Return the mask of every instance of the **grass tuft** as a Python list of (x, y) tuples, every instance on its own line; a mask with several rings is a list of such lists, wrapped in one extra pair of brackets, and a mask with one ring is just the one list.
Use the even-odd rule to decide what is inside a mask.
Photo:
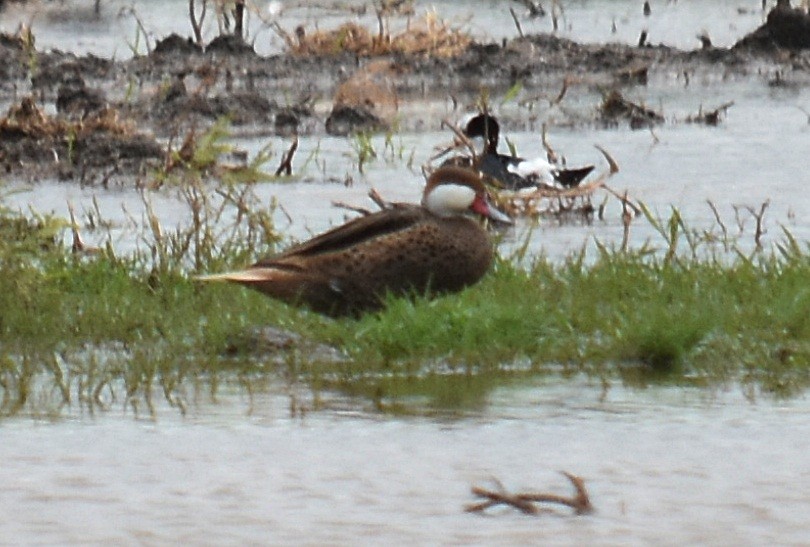
[(108, 246), (89, 254), (63, 244), (62, 231), (77, 228), (57, 218), (0, 211), (0, 415), (28, 414), (54, 416), (74, 407), (95, 411), (123, 407), (151, 415), (156, 394), (184, 413), (202, 390), (214, 398), (219, 384), (234, 382), (248, 390), (261, 389), (270, 381), (308, 385), (319, 401), (320, 392), (336, 390), (385, 412), (453, 412), (482, 406), (493, 389), (551, 373), (590, 375), (607, 383), (618, 380), (643, 386), (652, 382), (713, 386), (737, 382), (756, 392), (782, 397), (800, 393), (810, 385), (810, 252), (788, 235), (769, 253), (761, 249), (744, 255), (723, 239), (730, 252), (721, 260), (716, 252), (696, 252), (696, 245), (711, 245), (710, 238), (673, 252), (675, 235), (665, 230), (663, 252), (646, 247), (629, 253), (603, 246), (588, 260), (580, 249), (565, 260), (552, 261), (544, 257), (501, 259), (480, 283), (457, 294), (436, 298), (391, 298), (385, 310), (356, 319), (334, 320), (278, 303), (246, 289), (230, 285), (201, 286), (190, 279), (190, 274), (246, 264), (279, 241), (266, 210), (254, 205), (251, 196), (232, 188), (215, 199), (193, 184), (186, 195), (196, 219), (190, 228), (167, 234), (152, 218), (144, 236), (145, 249), (119, 257)]

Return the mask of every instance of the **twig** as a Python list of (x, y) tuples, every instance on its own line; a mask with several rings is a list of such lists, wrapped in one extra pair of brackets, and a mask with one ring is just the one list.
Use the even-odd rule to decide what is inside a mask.
[(536, 3), (529, 0), (513, 0), (522, 5), (528, 9), (530, 18), (544, 17), (546, 15), (546, 11), (540, 3)]
[(735, 104), (733, 100), (722, 105), (717, 108), (704, 114), (701, 109), (697, 115), (687, 117), (686, 121), (689, 123), (703, 123), (707, 125), (715, 126), (719, 124), (721, 114), (725, 114), (728, 109)]
[[(625, 237), (627, 237), (629, 230), (629, 223), (633, 217), (639, 215), (642, 211), (628, 196), (627, 190), (622, 195), (602, 182), (601, 186), (608, 192), (621, 201), (623, 209), (623, 213), (622, 217), (625, 228)], [(601, 178), (607, 179), (614, 174), (618, 173), (620, 169), (618, 164), (612, 156), (603, 148), (599, 145), (594, 145), (604, 156), (609, 165), (609, 172)], [(628, 211), (628, 208), (633, 210), (633, 215), (631, 216)]]
[(234, 34), (238, 37), (243, 39), (245, 38), (244, 27), (245, 0), (234, 0), (233, 12), (234, 22)]
[[(332, 201), (332, 206), (348, 210), (362, 214), (364, 217), (374, 213), (372, 211), (363, 207), (356, 206), (340, 201)], [(368, 194), (369, 198), (382, 210), (386, 210), (391, 208), (392, 204), (383, 199), (379, 192), (373, 187)]]
[(203, 46), (202, 30), (202, 26), (206, 16), (207, 8), (207, 0), (203, 0), (199, 19), (196, 18), (195, 11), (195, 0), (189, 0), (189, 14), (190, 20), (194, 34), (196, 45)]
[(560, 92), (555, 97), (551, 97), (548, 93), (540, 93), (530, 97), (520, 100), (519, 105), (524, 106), (531, 105), (540, 100), (544, 100), (548, 101), (550, 107), (558, 106), (564, 98), (570, 85), (576, 81), (573, 77), (566, 76), (563, 80), (562, 86)]
[(520, 38), (524, 38), (524, 34), (520, 23), (516, 13), (514, 9), (510, 7), (509, 10), (512, 17)]
[(280, 164), (275, 173), (275, 176), (280, 176), (282, 173), (287, 176), (292, 176), (292, 160), (295, 153), (297, 149), (299, 142), (296, 135), (290, 147), (284, 155), (281, 160)]
[(628, 204), (630, 204), (627, 191), (626, 191), (621, 199), (622, 205), (622, 213), (623, 235), (621, 246), (621, 252), (626, 252), (629, 245), (629, 240), (630, 226), (633, 218), (628, 209)]
[(288, 221), (288, 222), (291, 226), (294, 222), (292, 217), (290, 214), (283, 205), (279, 202), (277, 205), (278, 207), (282, 212), (285, 216)]
[(130, 13), (135, 20), (137, 25), (144, 36), (144, 41), (147, 51), (147, 55), (151, 56), (152, 51), (149, 42), (149, 37), (144, 25), (134, 8), (131, 8), (130, 9)]
[(331, 206), (343, 209), (362, 214), (364, 216), (368, 216), (372, 214), (370, 210), (362, 207), (351, 205), (341, 201), (333, 201)]
[(479, 497), (488, 499), (488, 501), (469, 505), (465, 507), (465, 511), (470, 512), (479, 512), (496, 505), (501, 504), (509, 505), (517, 509), (526, 514), (536, 514), (538, 510), (530, 501), (522, 499), (520, 494), (514, 495), (506, 493), (490, 491), (476, 486), (471, 489), (473, 494)]
[(391, 208), (391, 203), (384, 200), (377, 190), (373, 188), (369, 191), (368, 195), (371, 200), (383, 210)]
[(660, 140), (654, 130), (654, 127), (651, 125), (649, 128), (650, 133), (653, 139), (653, 146), (659, 144)]
[(766, 200), (760, 207), (759, 212), (755, 211), (752, 207), (748, 206), (747, 209), (755, 219), (756, 225), (754, 238), (757, 249), (762, 249), (761, 238), (765, 231), (763, 227), (763, 220), (765, 212), (770, 203), (770, 200)]
[(625, 204), (631, 209), (632, 209), (635, 216), (639, 215), (642, 211), (641, 208), (634, 204), (632, 200), (628, 197), (626, 192), (622, 194), (616, 191), (610, 187), (602, 183), (602, 187), (608, 192)]
[(550, 106), (555, 106), (560, 104), (565, 96), (571, 80), (567, 75), (563, 80), (563, 84), (561, 89), (557, 97), (550, 101)]
[(593, 145), (602, 153), (609, 165), (610, 169), (610, 176), (619, 172), (619, 165), (607, 151), (599, 145)]
[(68, 205), (72, 235), (72, 245), (71, 249), (74, 254), (82, 253), (85, 249), (85, 245), (81, 238), (75, 216), (73, 205), (69, 200)]
[(378, 22), (378, 40), (381, 45), (384, 41), (385, 34), (384, 29), (383, 12), (382, 8), (375, 8), (376, 15)]
[(548, 142), (547, 137), (547, 125), (545, 121), (542, 125), (541, 136), (541, 141), (544, 149), (546, 150), (547, 154), (548, 161), (553, 164), (557, 164), (558, 156), (555, 151)]
[(570, 480), (575, 489), (575, 495), (570, 497), (548, 493), (539, 493), (533, 492), (513, 494), (506, 492), (500, 484), (497, 492), (474, 486), (470, 489), (475, 496), (487, 499), (485, 501), (465, 506), (465, 512), (481, 512), (496, 505), (503, 504), (511, 506), (526, 514), (538, 514), (539, 510), (533, 503), (547, 503), (567, 506), (575, 510), (576, 514), (586, 514), (593, 510), (583, 479), (570, 473), (563, 471), (561, 473)]
[(727, 228), (722, 219), (715, 205), (711, 200), (706, 200), (715, 217), (716, 221), (720, 227), (723, 233), (723, 239), (724, 243), (728, 241), (728, 232)]
[(559, 30), (559, 23), (558, 19), (562, 12), (562, 8), (558, 0), (553, 0), (552, 5), (552, 17), (553, 31), (556, 32)]
[(298, 44), (291, 36), (277, 21), (273, 21), (270, 25), (270, 28), (276, 32), (276, 34), (284, 40), (287, 46), (291, 51), (295, 52), (296, 48)]
[(467, 136), (458, 128), (448, 120), (444, 119), (442, 122), (442, 127), (446, 126), (452, 130), (461, 143), (467, 147), (471, 154), (473, 161), (477, 158), (477, 154), (475, 148), (473, 144)]
[(572, 497), (568, 497), (552, 494), (546, 494), (542, 493), (536, 494), (529, 493), (520, 495), (521, 499), (542, 503), (550, 503), (564, 505), (570, 507), (575, 510), (577, 514), (586, 514), (593, 510), (589, 497), (582, 478), (565, 471), (560, 472), (570, 480), (576, 491), (576, 495)]

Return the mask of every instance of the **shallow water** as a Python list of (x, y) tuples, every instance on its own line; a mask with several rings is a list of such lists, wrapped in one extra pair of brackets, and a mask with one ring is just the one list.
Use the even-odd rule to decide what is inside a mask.
[[(573, 165), (593, 163), (606, 170), (605, 162), (593, 145), (600, 144), (618, 161), (622, 171), (610, 180), (611, 187), (647, 204), (653, 212), (667, 218), (673, 206), (680, 210), (689, 227), (699, 231), (719, 228), (707, 200), (715, 205), (731, 235), (737, 232), (738, 219), (745, 227), (744, 248), (753, 246), (753, 219), (747, 211), (771, 200), (765, 219), (765, 244), (780, 239), (783, 225), (801, 240), (810, 238), (810, 200), (806, 191), (806, 145), (810, 124), (810, 92), (802, 86), (770, 87), (771, 70), (752, 65), (755, 76), (736, 76), (722, 73), (693, 75), (688, 83), (681, 74), (658, 74), (646, 85), (625, 90), (626, 98), (663, 112), (668, 122), (652, 131), (594, 128), (592, 123), (570, 128), (553, 125), (561, 113), (539, 107), (531, 115), (511, 101), (497, 107), (508, 119), (503, 131), (524, 157), (542, 153), (539, 136), (541, 121), (550, 121), (550, 143)], [(333, 201), (374, 208), (365, 195), (373, 186), (388, 200), (418, 201), (423, 180), (419, 168), (452, 135), (439, 127), (443, 118), (458, 120), (465, 112), (454, 109), (447, 97), (427, 97), (423, 100), (402, 103), (399, 114), (405, 128), (392, 139), (397, 153), (385, 152), (384, 135), (372, 139), (379, 157), (359, 172), (351, 140), (320, 135), (303, 137), (293, 165), (300, 182), (260, 185), (256, 192), (269, 204), (275, 197), (283, 208), (275, 216), (280, 228), (293, 239), (302, 239), (344, 221), (348, 212), (331, 206)], [(566, 3), (561, 33), (581, 41), (636, 41), (638, 29), (648, 28), (653, 44), (660, 31), (662, 42), (688, 49), (698, 46), (694, 34), (705, 27), (718, 45), (729, 45), (762, 22), (759, 1), (677, 2), (653, 3), (653, 16), (644, 18), (637, 2), (583, 0)], [(33, 21), (38, 47), (121, 56), (135, 37), (120, 26), (137, 24), (120, 4), (104, 3), (102, 21), (94, 22), (87, 12), (90, 3), (73, 4), (66, 1), (19, 13), (19, 6), (5, 10), (0, 27), (13, 30), (20, 21)], [(135, 191), (87, 189), (54, 181), (27, 187), (8, 180), (6, 204), (67, 216), (69, 201), (79, 213), (93, 208), (93, 198), (99, 203), (102, 217), (113, 223), (113, 241), (123, 253), (138, 244), (143, 210), (143, 197)], [(619, 244), (623, 231), (619, 201), (610, 199), (604, 221), (563, 226), (552, 220), (543, 222), (531, 239), (530, 250), (558, 257), (595, 240)], [(506, 2), (433, 2), (439, 14), (464, 24), (478, 38), (514, 37), (516, 31)], [(171, 3), (158, 9), (152, 0), (132, 3), (147, 30), (158, 38), (173, 32), (189, 35), (185, 2)], [(279, 20), (287, 28), (302, 21), (323, 28), (347, 20), (347, 11), (330, 4), (285, 2)], [(190, 212), (169, 190), (147, 194), (165, 229), (188, 221)], [(734, 101), (719, 127), (683, 123), (688, 116)], [(237, 139), (236, 143), (253, 154), (271, 141), (276, 161), (289, 145), (288, 139), (262, 137)], [(633, 224), (630, 233), (633, 246), (649, 241), (661, 247), (665, 244), (643, 218)], [(589, 114), (602, 102), (598, 94), (585, 92), (566, 99), (565, 106)], [(260, 52), (274, 52), (281, 46), (257, 30), (263, 23), (254, 15), (252, 35)], [(550, 31), (550, 17), (525, 22), (525, 32)], [(503, 252), (509, 253), (511, 242), (522, 241), (529, 225), (523, 222), (505, 241)], [(108, 232), (82, 234), (93, 245), (105, 241)], [(616, 35), (609, 32), (614, 18), (618, 22)], [(517, 99), (525, 99), (536, 91), (526, 90)], [(209, 35), (218, 32), (211, 17)]]
[[(753, 248), (754, 220), (748, 209), (758, 210), (765, 201), (770, 202), (764, 218), (764, 245), (782, 240), (784, 227), (800, 240), (810, 240), (810, 195), (806, 190), (806, 149), (810, 124), (800, 108), (810, 110), (810, 92), (805, 88), (775, 93), (763, 82), (733, 82), (673, 90), (671, 86), (653, 86), (632, 92), (634, 100), (645, 99), (648, 104), (663, 103), (667, 118), (682, 120), (700, 110), (735, 101), (719, 127), (671, 122), (654, 129), (654, 134), (647, 130), (580, 128), (553, 128), (548, 135), (554, 147), (566, 156), (570, 165), (595, 163), (600, 171), (608, 168), (594, 144), (605, 147), (620, 165), (620, 172), (608, 181), (612, 188), (646, 204), (654, 213), (666, 220), (676, 207), (689, 227), (696, 230), (720, 230), (709, 202), (713, 203), (731, 236), (743, 231), (740, 247)], [(362, 175), (358, 170), (355, 152), (349, 139), (324, 136), (303, 137), (293, 165), (300, 180), (278, 184), (269, 183), (257, 185), (255, 192), (268, 206), (274, 198), (283, 208), (275, 216), (279, 230), (293, 239), (305, 238), (344, 221), (353, 214), (332, 204), (338, 201), (375, 210), (366, 193), (374, 187), (388, 200), (416, 202), (420, 197), (423, 178), (418, 168), (432, 156), (435, 147), (450, 141), (449, 131), (398, 132), (393, 141), (398, 153), (385, 152), (384, 135), (372, 139), (379, 158), (365, 165)], [(12, 181), (6, 203), (17, 208), (68, 215), (68, 202), (79, 212), (93, 210), (93, 198), (98, 202), (102, 217), (113, 222), (113, 241), (123, 253), (138, 244), (139, 220), (143, 219), (144, 200), (139, 192), (119, 189), (84, 188), (60, 182), (46, 182), (26, 187)], [(603, 219), (589, 225), (560, 223), (550, 219), (543, 220), (531, 239), (531, 251), (559, 258), (596, 240), (618, 245), (622, 238), (621, 207), (617, 199), (610, 198)], [(189, 222), (190, 210), (173, 191), (148, 192), (146, 196), (166, 229)], [(506, 126), (505, 131), (520, 153), (530, 156), (542, 153), (538, 128)], [(638, 246), (648, 241), (661, 248), (666, 243), (642, 217), (630, 226), (631, 245)], [(277, 159), (289, 144), (285, 139), (274, 137), (238, 140), (236, 144), (254, 154), (270, 141)], [(513, 242), (523, 240), (532, 223), (521, 220), (502, 246), (502, 253), (509, 253)], [(99, 243), (107, 237), (107, 231), (83, 233), (90, 243)], [(595, 203), (600, 204), (604, 195), (596, 195)], [(317, 160), (305, 161), (314, 154)]]
[[(538, 380), (530, 386), (497, 389), (480, 409), (440, 417), (391, 417), (368, 411), (366, 403), (325, 393), (318, 410), (293, 414), (284, 387), (273, 385), (250, 401), (240, 388), (221, 387), (216, 402), (195, 403), (184, 418), (173, 408), (158, 408), (156, 421), (117, 408), (94, 416), (73, 411), (52, 422), (22, 417), (0, 421), (0, 544), (282, 544), (402, 544), (753, 545), (810, 543), (810, 458), (810, 405), (806, 399), (751, 402), (736, 391), (713, 393), (698, 389), (660, 387), (637, 391), (615, 386), (607, 391), (581, 380)], [(718, 128), (672, 122), (650, 131), (553, 127), (549, 138), (572, 164), (603, 162), (593, 143), (608, 149), (622, 167), (610, 184), (666, 216), (673, 205), (696, 230), (717, 227), (707, 199), (716, 205), (730, 231), (735, 231), (734, 205), (756, 207), (768, 199), (765, 242), (778, 240), (782, 223), (802, 241), (810, 240), (810, 203), (806, 190), (806, 150), (810, 96), (806, 88), (772, 89), (767, 75), (737, 80), (719, 75), (686, 85), (674, 75), (628, 91), (628, 97), (662, 109), (669, 120), (682, 120), (699, 109), (736, 101)], [(458, 116), (447, 101), (430, 102), (429, 131), (395, 135), (405, 159), (380, 157), (359, 174), (349, 140), (320, 136), (303, 138), (294, 164), (303, 181), (258, 186), (262, 200), (277, 199), (293, 219), (278, 211), (278, 228), (297, 239), (341, 222), (347, 213), (330, 205), (335, 200), (371, 207), (365, 193), (374, 186), (389, 200), (418, 200), (422, 181), (418, 168), (449, 135), (437, 123), (444, 116)], [(653, 2), (654, 18), (643, 19), (640, 2), (566, 2), (565, 34), (582, 41), (623, 40), (633, 44), (646, 24), (651, 40), (687, 48), (697, 45), (693, 35), (705, 27), (718, 45), (729, 45), (760, 22), (759, 2)], [(104, 217), (113, 221), (113, 243), (121, 252), (136, 246), (144, 225), (142, 197), (134, 190), (87, 188), (52, 181), (27, 187), (20, 181), (7, 181), (5, 203), (66, 216), (68, 200), (80, 211), (90, 209), (95, 198)], [(563, 508), (535, 519), (504, 509), (485, 517), (463, 513), (471, 484), (489, 485), (495, 476), (510, 490), (571, 491), (558, 469), (584, 476), (596, 513), (576, 518)], [(129, 56), (126, 41), (134, 39), (134, 22), (109, 2), (103, 22), (82, 21), (78, 36), (75, 17), (34, 19), (38, 46)], [(611, 200), (605, 219), (588, 226), (543, 222), (532, 238), (532, 251), (560, 258), (592, 239), (618, 243), (622, 234), (617, 201)], [(514, 35), (514, 25), (500, 2), (451, 3), (437, 2), (440, 15), (457, 8), (472, 29), (496, 39)], [(146, 0), (134, 4), (151, 34), (188, 33), (183, 1), (165, 5), (178, 12), (170, 18)], [(165, 227), (188, 220), (170, 189), (147, 195)], [(523, 154), (539, 151), (538, 126), (506, 125), (504, 130)], [(631, 228), (632, 243), (663, 242), (644, 221), (636, 221)], [(253, 30), (260, 53), (279, 48), (269, 32)], [(316, 11), (290, 7), (287, 22), (312, 21)], [(344, 19), (344, 11), (317, 12), (321, 25)], [(239, 139), (239, 145), (256, 152), (268, 139)], [(525, 31), (549, 30), (549, 18), (525, 24)], [(504, 251), (528, 228), (523, 224), (506, 242)], [(351, 176), (353, 185), (321, 182), (328, 176), (339, 181)], [(746, 213), (746, 241), (752, 244), (752, 222)], [(273, 149), (280, 153), (289, 143), (273, 137)], [(2, 28), (13, 29), (17, 22), (5, 13)], [(319, 159), (304, 166), (304, 159), (317, 148)], [(376, 137), (375, 148), (383, 150), (383, 137)], [(89, 240), (107, 235), (86, 233)]]
[[(609, 41), (636, 44), (642, 30), (647, 30), (649, 43), (692, 49), (701, 45), (695, 35), (706, 31), (716, 46), (727, 47), (759, 25), (764, 19), (760, 0), (715, 0), (711, 2), (650, 2), (654, 9), (648, 18), (642, 14), (642, 2), (606, 0), (568, 0), (559, 3), (565, 8), (558, 17), (558, 34), (582, 42), (601, 43)], [(101, 2), (101, 12), (98, 16), (92, 11), (93, 0), (63, 0), (56, 2), (33, 3), (34, 7), (12, 5), (5, 9), (0, 29), (7, 32), (15, 30), (20, 22), (30, 25), (36, 34), (38, 47), (45, 49), (53, 48), (82, 53), (129, 58), (135, 48), (140, 54), (146, 51), (144, 36), (140, 36), (136, 17), (140, 19), (151, 43), (173, 32), (186, 36), (192, 35), (187, 2), (163, 2), (156, 0), (112, 0)], [(255, 1), (258, 11), (252, 11), (248, 21), (249, 36), (260, 54), (272, 54), (282, 50), (284, 42), (268, 25), (276, 20), (289, 32), (300, 24), (310, 30), (335, 28), (350, 16), (367, 26), (376, 29), (377, 19), (372, 9), (361, 15), (350, 12), (350, 8), (368, 4), (361, 0), (349, 0), (344, 2), (276, 1)], [(414, 15), (418, 17), (434, 9), (440, 17), (482, 39), (500, 40), (514, 37), (517, 30), (508, 9), (512, 7), (520, 19), (523, 33), (550, 32), (554, 30), (552, 16), (530, 19), (521, 5), (503, 0), (475, 0), (462, 2), (439, 0), (417, 4)], [(217, 19), (209, 12), (203, 28), (206, 42), (218, 34)], [(407, 22), (394, 20), (392, 30), (403, 27)], [(271, 6), (283, 6), (280, 12), (271, 11)]]
[[(615, 386), (602, 395), (600, 388), (577, 381), (555, 381), (494, 392), (487, 408), (455, 419), (394, 418), (337, 408), (291, 417), (286, 396), (270, 393), (255, 397), (250, 408), (238, 393), (224, 394), (219, 404), (198, 406), (185, 420), (165, 408), (154, 423), (114, 411), (96, 418), (82, 417), (51, 423), (33, 423), (25, 418), (0, 424), (0, 480), (4, 486), (0, 502), (0, 544), (50, 543), (243, 544), (356, 544), (362, 538), (373, 544), (428, 544), (727, 545), (804, 544), (809, 540), (810, 482), (810, 407), (806, 401), (748, 403), (735, 393), (708, 395), (702, 390), (655, 388), (632, 392)], [(511, 491), (548, 491), (569, 495), (571, 487), (557, 470), (571, 471), (584, 477), (596, 513), (577, 517), (563, 507), (535, 518), (496, 508), (487, 517), (463, 513), (463, 506), (473, 501), (470, 485), (490, 487), (495, 476)]]

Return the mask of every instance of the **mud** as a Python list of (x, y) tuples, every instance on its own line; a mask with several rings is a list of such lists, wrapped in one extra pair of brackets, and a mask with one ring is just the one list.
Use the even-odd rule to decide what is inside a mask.
[[(166, 143), (192, 129), (199, 131), (226, 116), (235, 130), (255, 135), (288, 135), (348, 134), (360, 130), (386, 130), (401, 103), (451, 98), (455, 102), (469, 106), (486, 88), (492, 97), (517, 84), (534, 93), (568, 100), (573, 95), (588, 95), (592, 107), (566, 110), (567, 124), (627, 124), (637, 128), (665, 122), (658, 112), (625, 101), (621, 92), (655, 79), (675, 82), (684, 74), (700, 75), (703, 79), (760, 78), (761, 72), (785, 74), (798, 84), (810, 82), (809, 17), (798, 9), (774, 8), (764, 25), (730, 48), (714, 48), (706, 41), (701, 49), (685, 51), (661, 45), (581, 44), (549, 34), (529, 35), (500, 43), (470, 43), (460, 54), (450, 57), (399, 53), (369, 59), (344, 52), (332, 55), (257, 55), (252, 48), (233, 35), (220, 36), (202, 48), (189, 39), (174, 34), (158, 42), (149, 54), (122, 61), (55, 51), (39, 52), (26, 36), (0, 36), (0, 100), (12, 109), (30, 95), (42, 112), (54, 112), (53, 120), (70, 120), (77, 135), (63, 134), (36, 135), (5, 128), (0, 145), (0, 164), (7, 173), (18, 173), (29, 179), (48, 176), (84, 181), (103, 180), (111, 173), (124, 176), (139, 175), (166, 155)], [(87, 121), (109, 111), (138, 130), (120, 132), (104, 130), (87, 132)], [(426, 109), (414, 115), (399, 116), (400, 131), (440, 126)], [(370, 73), (383, 98), (347, 97), (354, 89), (370, 90)], [(381, 63), (394, 69), (370, 70)], [(593, 94), (603, 99), (594, 103)]]

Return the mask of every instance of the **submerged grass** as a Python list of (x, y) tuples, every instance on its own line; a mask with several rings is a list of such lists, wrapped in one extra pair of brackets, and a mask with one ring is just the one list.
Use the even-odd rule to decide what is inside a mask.
[[(780, 396), (795, 394), (810, 386), (810, 252), (788, 236), (771, 252), (717, 256), (711, 253), (625, 252), (601, 247), (598, 256), (585, 261), (579, 252), (558, 263), (539, 256), (528, 265), (502, 258), (482, 282), (456, 295), (435, 299), (392, 299), (385, 311), (357, 319), (333, 320), (287, 306), (234, 286), (201, 286), (190, 279), (191, 272), (222, 269), (222, 264), (242, 264), (262, 246), (277, 239), (264, 214), (250, 219), (241, 198), (232, 204), (243, 213), (233, 222), (247, 224), (251, 245), (246, 246), (178, 233), (172, 239), (153, 226), (149, 251), (118, 258), (109, 247), (89, 255), (74, 252), (57, 237), (65, 221), (0, 211), (0, 414), (58, 414), (66, 405), (99, 410), (118, 404), (148, 410), (156, 393), (183, 411), (202, 382), (212, 394), (220, 381), (277, 378), (285, 383), (307, 383), (315, 393), (335, 389), (389, 412), (428, 411), (479, 407), (493, 388), (546, 374), (585, 374), (608, 381), (617, 379), (637, 385), (656, 383), (723, 386), (734, 382)], [(269, 325), (300, 336), (268, 341), (260, 329)], [(242, 229), (218, 227), (225, 233), (244, 237)]]

